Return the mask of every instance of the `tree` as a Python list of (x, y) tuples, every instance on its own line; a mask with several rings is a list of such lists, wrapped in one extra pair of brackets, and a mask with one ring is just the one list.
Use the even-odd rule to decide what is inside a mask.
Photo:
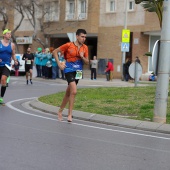
[(160, 23), (160, 27), (162, 27), (162, 20), (163, 6), (163, 0), (135, 0), (136, 5), (137, 4), (141, 4), (146, 11), (151, 12), (156, 12), (157, 15)]
[[(32, 0), (30, 1), (25, 4), (23, 4), (23, 8), (28, 19), (33, 28), (33, 34), (32, 36), (33, 40), (39, 43), (45, 48), (48, 46), (48, 42), (45, 35), (45, 29), (51, 24), (47, 23), (44, 23), (44, 16), (47, 14), (48, 10), (44, 10), (44, 8), (43, 4), (39, 3), (35, 0)], [(40, 28), (40, 31), (46, 40), (47, 41), (45, 41), (38, 37), (38, 28)], [(37, 18), (36, 11), (37, 10), (39, 11), (39, 15), (41, 15), (41, 16)]]
[[(15, 44), (16, 42), (15, 33), (17, 29), (21, 26), (26, 23), (29, 24), (29, 28), (27, 28), (28, 30), (33, 32), (32, 35), (33, 41), (34, 41), (40, 44), (45, 48), (49, 46), (48, 40), (48, 36), (50, 32), (61, 32), (61, 30), (65, 29), (68, 27), (72, 28), (77, 26), (79, 21), (79, 17), (77, 20), (66, 22), (64, 21), (62, 24), (58, 25), (53, 23), (57, 23), (57, 20), (51, 20), (51, 13), (55, 14), (53, 15), (55, 18), (56, 11), (55, 7), (57, 6), (54, 3), (59, 1), (55, 1), (33, 0), (6, 0), (4, 3), (4, 0), (0, 0), (0, 14), (3, 15), (3, 19), (4, 23), (2, 27), (2, 31), (3, 30), (8, 26), (10, 22), (9, 18), (13, 18), (11, 26), (12, 28), (14, 24), (14, 28), (12, 31), (12, 37)], [(9, 11), (13, 11), (12, 15), (8, 15), (10, 14), (8, 13), (3, 12), (3, 7), (5, 6), (8, 12)], [(59, 7), (60, 2), (58, 5), (59, 10), (58, 8), (57, 10), (62, 11), (61, 7)], [(56, 25), (50, 28), (51, 24)], [(89, 7), (91, 3), (89, 1), (88, 5)], [(16, 11), (18, 12), (16, 18)], [(51, 3), (50, 6), (49, 5), (48, 7), (49, 3)], [(18, 22), (16, 25), (16, 21)], [(15, 19), (14, 17), (15, 14)], [(27, 20), (22, 20), (25, 19)]]
[(2, 27), (2, 32), (5, 28), (6, 30), (7, 25), (13, 25), (13, 23), (9, 23), (13, 21), (14, 20), (9, 20), (9, 18), (13, 18), (14, 14), (15, 13), (11, 13), (8, 11), (14, 11), (14, 10), (18, 11), (18, 12), (21, 16), (18, 23), (17, 22), (15, 26), (14, 24), (14, 28), (11, 33), (14, 44), (15, 42), (16, 48), (17, 53), (18, 51), (18, 46), (16, 42), (15, 32), (17, 31), (21, 24), (24, 18), (24, 16), (21, 4), (22, 2), (22, 0), (18, 1), (20, 0), (8, 0), (4, 2), (4, 0), (0, 0), (1, 7), (0, 8), (0, 14), (2, 15), (3, 19), (3, 23), (1, 29)]
[[(54, 7), (52, 10), (49, 3), (53, 3), (56, 1), (51, 1), (44, 3), (43, 1), (31, 0), (27, 0), (25, 4), (23, 4), (23, 7), (26, 15), (29, 21), (32, 26), (34, 31), (32, 36), (34, 41), (35, 41), (41, 44), (43, 47), (44, 48), (48, 47), (49, 43), (48, 44), (47, 32), (50, 32), (53, 30), (60, 31), (66, 28), (67, 27), (71, 27), (69, 26), (75, 27), (79, 21), (80, 20), (70, 22), (66, 24), (66, 23), (63, 25), (59, 25), (55, 28), (50, 28), (52, 22), (48, 19), (51, 18), (51, 14), (56, 12)], [(43, 34), (43, 39), (39, 36), (38, 32), (40, 32), (42, 36)], [(44, 22), (45, 18), (47, 20)], [(38, 12), (38, 17), (37, 14), (37, 10)], [(60, 11), (62, 10), (60, 7)], [(55, 4), (52, 5), (55, 6)], [(47, 30), (48, 28), (48, 31)]]
[[(30, 24), (33, 28), (33, 34), (32, 36), (34, 41), (38, 42), (39, 43), (45, 48), (48, 46), (48, 42), (43, 40), (42, 39), (38, 37), (38, 32), (40, 27), (40, 31), (46, 40), (45, 31), (46, 28), (49, 27), (50, 23), (46, 22), (45, 24), (44, 21), (44, 17), (48, 10), (44, 10), (44, 6), (40, 4), (35, 0), (8, 0), (4, 2), (4, 0), (0, 0), (0, 5), (1, 3), (0, 10), (0, 14), (2, 15), (3, 19), (3, 23), (1, 27), (2, 31), (8, 26), (9, 28), (9, 25), (14, 25), (14, 27), (11, 31), (12, 39), (16, 46), (16, 51), (19, 52), (17, 43), (16, 42), (16, 38), (15, 33), (21, 25), (23, 21), (23, 19), (27, 17), (30, 23)], [(15, 19), (11, 20), (8, 19), (10, 18), (14, 18), (14, 14), (16, 10), (19, 14), (17, 18), (18, 22), (17, 24), (15, 21), (15, 24), (10, 22), (14, 22)], [(37, 9), (39, 9), (41, 15), (37, 20), (36, 12)], [(10, 11), (13, 11), (13, 13), (8, 12)]]

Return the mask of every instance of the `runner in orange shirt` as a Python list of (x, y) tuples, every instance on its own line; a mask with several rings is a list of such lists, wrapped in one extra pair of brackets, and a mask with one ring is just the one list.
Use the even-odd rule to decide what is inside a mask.
[[(77, 86), (79, 79), (82, 79), (82, 74), (83, 64), (89, 64), (88, 53), (88, 48), (84, 43), (86, 39), (86, 31), (83, 29), (78, 29), (76, 33), (76, 41), (74, 42), (70, 42), (63, 45), (53, 51), (53, 55), (55, 58), (58, 65), (61, 70), (64, 70), (65, 76), (66, 79), (68, 83), (68, 88), (67, 86), (66, 92), (59, 110), (58, 113), (58, 120), (61, 121), (63, 120), (62, 116), (62, 112), (65, 107), (67, 103), (69, 103), (68, 116), (67, 120), (68, 122), (72, 122), (72, 112), (74, 104), (75, 97), (77, 92)], [(60, 52), (63, 54), (66, 61), (65, 63), (66, 64), (60, 63), (58, 56), (58, 52)]]

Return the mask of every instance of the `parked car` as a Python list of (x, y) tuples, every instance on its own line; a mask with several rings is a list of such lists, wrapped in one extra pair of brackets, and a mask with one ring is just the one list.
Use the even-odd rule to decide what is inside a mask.
[[(22, 60), (22, 58), (23, 54), (16, 54), (16, 59), (18, 59), (19, 63), (20, 61), (19, 72), (23, 72), (24, 74), (25, 70), (25, 60)], [(12, 70), (10, 71), (14, 72), (15, 71), (14, 66), (14, 62), (12, 59), (11, 66), (12, 66)]]

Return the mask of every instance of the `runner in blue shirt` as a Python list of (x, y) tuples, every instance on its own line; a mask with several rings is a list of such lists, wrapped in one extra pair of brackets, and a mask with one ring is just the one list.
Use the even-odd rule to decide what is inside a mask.
[(0, 104), (4, 104), (4, 102), (3, 98), (5, 94), (7, 81), (7, 77), (10, 75), (11, 67), (11, 56), (15, 63), (16, 64), (18, 64), (17, 60), (15, 56), (15, 44), (10, 41), (11, 37), (11, 31), (9, 29), (5, 29), (3, 32), (3, 38), (0, 42), (0, 77), (1, 89), (0, 100)]

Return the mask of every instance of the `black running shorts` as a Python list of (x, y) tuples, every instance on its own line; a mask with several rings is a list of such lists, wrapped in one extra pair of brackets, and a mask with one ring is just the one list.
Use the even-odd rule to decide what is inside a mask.
[(8, 77), (9, 75), (10, 77), (10, 70), (5, 66), (1, 67), (0, 68), (0, 80), (3, 74), (4, 75)]
[(32, 64), (25, 64), (25, 72), (29, 72), (31, 68), (32, 71), (33, 67)]
[(76, 73), (77, 72), (67, 72), (69, 73), (65, 73), (65, 77), (68, 83), (68, 86), (70, 82), (74, 82), (74, 80), (77, 85), (79, 80), (77, 79), (75, 79)]

